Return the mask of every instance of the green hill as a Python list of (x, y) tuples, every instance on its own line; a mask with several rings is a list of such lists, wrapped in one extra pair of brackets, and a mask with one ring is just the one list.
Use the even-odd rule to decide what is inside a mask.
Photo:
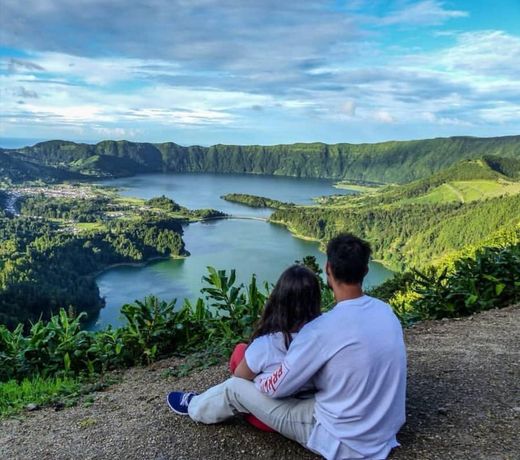
[(517, 226), (520, 222), (520, 193), (511, 196), (480, 200), (465, 204), (456, 203), (436, 204), (403, 204), (398, 207), (385, 205), (356, 207), (346, 206), (316, 206), (285, 208), (276, 210), (271, 217), (272, 222), (284, 224), (294, 233), (322, 241), (327, 241), (340, 231), (348, 231), (367, 239), (373, 246), (375, 258), (381, 260), (393, 268), (400, 270), (410, 266), (424, 267), (470, 245), (476, 246), (496, 232)]
[(81, 174), (73, 171), (52, 166), (47, 166), (34, 161), (30, 161), (26, 158), (13, 155), (4, 151), (0, 150), (0, 185), (3, 182), (18, 183), (28, 181), (32, 181), (41, 180), (48, 183), (58, 182), (66, 180), (80, 180), (86, 178)]
[(359, 195), (324, 197), (319, 201), (323, 204), (360, 207), (365, 206), (389, 205), (396, 206), (413, 203), (422, 204), (439, 204), (453, 202), (458, 202), (462, 203), (501, 196), (512, 195), (520, 192), (520, 182), (514, 178), (516, 175), (514, 169), (509, 168), (508, 176), (502, 173), (504, 163), (513, 163), (517, 160), (494, 157), (492, 161), (486, 159), (470, 160), (463, 160), (426, 178), (417, 180), (403, 185), (391, 185), (386, 187), (374, 189), (370, 192)]
[(512, 178), (520, 178), (520, 159), (516, 158), (504, 158), (497, 156), (491, 156), (487, 155), (482, 158), (488, 165), (488, 166), (506, 176)]
[(33, 161), (47, 166), (62, 167), (75, 171), (103, 176), (133, 174), (137, 172), (202, 172), (245, 173), (360, 180), (369, 182), (404, 183), (425, 177), (465, 159), (474, 159), (493, 156), (502, 158), (497, 169), (503, 173), (510, 168), (517, 170), (517, 163), (520, 159), (520, 135), (490, 138), (458, 137), (408, 141), (395, 141), (372, 144), (330, 144), (318, 143), (265, 146), (216, 145), (209, 147), (194, 146), (184, 147), (174, 143), (151, 144), (122, 141), (104, 141), (94, 145), (80, 144), (64, 141), (48, 141), (20, 149), (6, 151), (10, 156)]
[(465, 160), (438, 172), (429, 177), (403, 185), (387, 186), (365, 194), (327, 197), (321, 199), (319, 205), (277, 209), (271, 217), (272, 221), (286, 225), (294, 233), (325, 242), (339, 231), (346, 231), (363, 236), (373, 243), (376, 257), (398, 270), (411, 266), (423, 267), (439, 260), (445, 259), (469, 246), (478, 247), (495, 235), (520, 225), (520, 181), (504, 175), (501, 170), (514, 177), (516, 163), (495, 157), (491, 159)]

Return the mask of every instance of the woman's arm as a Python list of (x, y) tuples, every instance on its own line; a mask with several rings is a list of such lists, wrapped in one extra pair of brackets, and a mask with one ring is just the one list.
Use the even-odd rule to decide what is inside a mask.
[(257, 374), (254, 373), (248, 366), (246, 362), (245, 358), (243, 358), (236, 368), (233, 374), (235, 377), (239, 377), (248, 380), (253, 381)]

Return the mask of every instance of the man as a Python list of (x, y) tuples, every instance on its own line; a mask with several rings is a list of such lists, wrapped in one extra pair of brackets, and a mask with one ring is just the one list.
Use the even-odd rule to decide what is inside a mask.
[[(175, 412), (188, 414), (193, 420), (204, 423), (217, 423), (240, 413), (250, 413), (280, 433), (328, 459), (385, 459), (393, 447), (399, 446), (395, 436), (405, 420), (406, 355), (400, 323), (388, 304), (363, 294), (362, 283), (367, 271), (371, 251), (368, 243), (350, 234), (341, 234), (330, 241), (327, 247), (326, 271), (328, 284), (332, 288), (337, 304), (333, 309), (304, 326), (292, 342), (280, 367), (256, 385), (245, 379), (234, 377), (200, 395), (176, 392), (169, 395), (169, 405)], [(299, 399), (291, 396), (310, 380), (316, 386), (316, 393), (312, 399)]]

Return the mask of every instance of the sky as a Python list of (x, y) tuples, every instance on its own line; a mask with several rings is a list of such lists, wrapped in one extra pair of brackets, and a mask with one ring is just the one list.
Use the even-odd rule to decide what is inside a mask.
[(296, 0), (0, 0), (0, 145), (36, 140), (62, 139), (95, 143), (106, 138), (148, 142), (176, 142), (183, 145), (242, 144), (269, 144), (322, 141), (360, 143), (465, 135), (488, 137), (520, 133), (520, 0), (346, 0), (342, 1)]

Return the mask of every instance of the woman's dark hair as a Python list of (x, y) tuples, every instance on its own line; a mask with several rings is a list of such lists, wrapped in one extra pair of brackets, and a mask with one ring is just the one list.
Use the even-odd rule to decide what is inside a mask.
[(326, 251), (328, 264), (334, 277), (340, 281), (349, 284), (353, 284), (362, 283), (365, 276), (368, 272), (368, 266), (371, 253), (371, 249), (369, 243), (351, 234), (345, 233), (338, 235), (329, 241)]
[(283, 333), (287, 349), (292, 339), (291, 333), (296, 332), (305, 324), (320, 315), (321, 297), (320, 284), (316, 274), (303, 265), (294, 265), (283, 271), (267, 301), (262, 315), (251, 337), (250, 342), (263, 335), (278, 332)]

